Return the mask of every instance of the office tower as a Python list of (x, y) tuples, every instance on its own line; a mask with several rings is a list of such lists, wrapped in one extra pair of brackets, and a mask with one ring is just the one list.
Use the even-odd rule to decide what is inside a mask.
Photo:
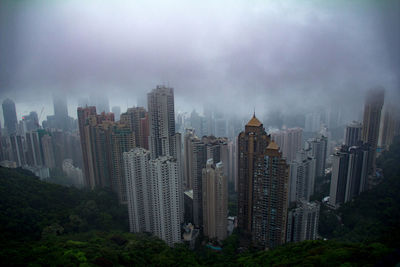
[(370, 150), (369, 145), (360, 143), (359, 146), (354, 146), (350, 147), (343, 145), (340, 150), (333, 155), (332, 174), (330, 189), (330, 195), (329, 204), (333, 207), (337, 207), (344, 203), (349, 201), (368, 188), (368, 162)]
[(303, 130), (300, 128), (291, 128), (277, 132), (271, 133), (272, 140), (280, 147), (280, 151), (281, 151), (284, 158), (286, 158), (287, 162), (290, 162), (296, 158), (296, 156), (297, 152), (301, 150), (302, 146), (302, 134)]
[(149, 134), (148, 115), (147, 111), (142, 107), (135, 107), (133, 108), (129, 108), (126, 113), (121, 114), (120, 119), (121, 123), (128, 125), (134, 133), (137, 146), (148, 149), (148, 138)]
[(290, 163), (290, 175), (289, 202), (292, 203), (297, 202), (302, 199), (309, 201), (311, 196), (314, 194), (315, 178), (315, 174), (316, 160), (305, 151), (302, 150), (297, 153), (296, 159)]
[(375, 176), (376, 163), (376, 151), (378, 143), (380, 123), (381, 113), (382, 108), (384, 101), (384, 88), (377, 88), (369, 91), (366, 98), (364, 109), (362, 137), (363, 142), (369, 144), (371, 150), (369, 154), (368, 171), (369, 175)]
[(394, 137), (400, 134), (400, 112), (399, 108), (393, 105), (389, 104), (385, 104), (384, 109), (384, 111), (383, 120), (381, 124), (380, 137), (380, 146), (384, 149), (389, 149), (390, 146), (393, 142)]
[(190, 117), (190, 124), (191, 126), (194, 130), (197, 136), (201, 137), (204, 135), (206, 135), (205, 131), (203, 129), (203, 117), (200, 116), (196, 111), (197, 110), (193, 110)]
[(17, 130), (17, 126), (18, 122), (16, 112), (15, 104), (12, 100), (8, 98), (4, 100), (2, 104), (4, 121), (4, 126), (7, 130), (7, 135), (15, 134)]
[(305, 121), (305, 132), (315, 132), (319, 131), (321, 124), (321, 114), (317, 112), (314, 112), (306, 114)]
[(54, 92), (53, 97), (54, 115), (59, 118), (66, 117), (68, 116), (67, 99), (65, 94), (60, 92), (56, 94)]
[(250, 240), (256, 246), (267, 248), (272, 248), (284, 243), (286, 234), (286, 221), (288, 198), (289, 168), (282, 156), (276, 143), (271, 140), (270, 136), (266, 134), (265, 130), (261, 122), (253, 115), (252, 119), (245, 125), (245, 130), (239, 134), (238, 141), (239, 148), (238, 193), (238, 227), (241, 232), (241, 240), (243, 244)]
[(215, 166), (212, 158), (207, 160), (206, 168), (202, 169), (202, 180), (203, 202), (203, 229), (204, 235), (211, 239), (215, 238), (221, 241), (225, 239), (227, 235), (227, 212), (228, 200), (227, 179), (223, 169), (223, 163), (219, 162)]
[(130, 151), (123, 153), (126, 183), (128, 206), (129, 220), (130, 232), (153, 232), (154, 227), (153, 220), (153, 205), (157, 205), (158, 203), (152, 200), (151, 192), (153, 188), (150, 178), (150, 167), (149, 163), (150, 159), (150, 152), (142, 148), (135, 148)]
[(215, 115), (215, 134), (216, 136), (225, 137), (227, 136), (227, 120), (222, 116), (224, 115), (218, 112)]
[(35, 166), (37, 167), (42, 166), (44, 165), (41, 147), (40, 137), (38, 132), (36, 131), (31, 131), (26, 133), (27, 156), (27, 164), (31, 166)]
[(345, 145), (350, 146), (358, 145), (361, 140), (362, 124), (358, 122), (354, 121), (353, 122), (349, 124), (346, 126), (345, 137)]
[(307, 240), (313, 240), (317, 239), (318, 230), (319, 212), (320, 207), (319, 203), (315, 202), (308, 202), (304, 200), (297, 201), (297, 207), (293, 209), (288, 212), (288, 220), (286, 242), (299, 242)]
[(112, 109), (112, 113), (114, 113), (115, 119), (117, 121), (121, 120), (120, 119), (121, 112), (121, 108), (118, 106), (113, 106)]
[(316, 161), (316, 177), (325, 175), (325, 166), (326, 162), (327, 146), (327, 137), (321, 135), (318, 137), (309, 139), (306, 143), (306, 149), (312, 157), (314, 157)]
[(53, 146), (52, 142), (52, 138), (49, 134), (45, 134), (45, 135), (41, 137), (41, 141), (43, 154), (44, 164), (46, 167), (51, 169), (56, 167), (56, 164), (54, 154)]
[(173, 88), (169, 88), (164, 86), (158, 86), (148, 94), (149, 129), (150, 133), (149, 142), (152, 159), (154, 159), (160, 156), (173, 156), (172, 151), (176, 150), (174, 141), (175, 129), (174, 99)]
[(44, 128), (55, 129), (60, 129), (64, 131), (67, 131), (75, 129), (74, 120), (74, 119), (68, 116), (67, 99), (65, 94), (63, 93), (58, 93), (53, 95), (54, 115), (48, 116), (47, 117), (47, 121), (43, 121), (43, 126)]
[(24, 133), (35, 130), (39, 128), (39, 124), (38, 117), (37, 113), (33, 111), (34, 112), (30, 112), (29, 115), (25, 115), (22, 117), (23, 131)]
[(213, 107), (210, 105), (205, 105), (203, 109), (204, 111), (204, 127), (203, 129), (204, 133), (202, 134), (211, 135), (215, 135), (215, 122), (213, 114)]

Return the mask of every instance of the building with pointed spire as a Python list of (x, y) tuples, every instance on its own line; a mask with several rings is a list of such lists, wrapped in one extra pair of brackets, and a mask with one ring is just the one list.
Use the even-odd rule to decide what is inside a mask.
[(254, 115), (245, 126), (245, 131), (241, 132), (238, 137), (238, 151), (239, 155), (238, 174), (238, 226), (241, 236), (241, 243), (244, 245), (252, 244), (261, 248), (273, 248), (285, 242), (288, 199), (289, 167), (283, 158), (278, 146), (265, 131), (262, 123)]

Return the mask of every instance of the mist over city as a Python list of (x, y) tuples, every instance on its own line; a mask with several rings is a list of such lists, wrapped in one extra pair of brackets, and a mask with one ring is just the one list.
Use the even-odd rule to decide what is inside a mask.
[(400, 263), (400, 157), (400, 1), (354, 0), (210, 1), (47, 0), (0, 0), (0, 266), (40, 265), (56, 266), (145, 266), (394, 266)]
[(71, 116), (76, 117), (75, 109), (79, 98), (95, 94), (103, 94), (109, 98), (110, 106), (121, 106), (122, 110), (135, 105), (145, 103), (146, 93), (157, 84), (168, 84), (175, 89), (177, 110), (192, 112), (193, 106), (200, 112), (204, 104), (209, 103), (228, 113), (250, 114), (254, 107), (261, 116), (275, 109), (287, 113), (310, 111), (315, 108), (340, 105), (349, 109), (348, 115), (362, 111), (357, 107), (363, 103), (366, 89), (382, 85), (390, 99), (399, 100), (399, 39), (398, 30), (399, 20), (396, 12), (399, 5), (396, 1), (331, 1), (239, 1), (215, 3), (211, 1), (196, 3), (180, 1), (56, 1), (3, 1), (0, 16), (0, 49), (2, 64), (0, 73), (1, 89), (0, 98), (12, 97), (17, 103), (17, 111), (19, 116), (33, 108), (39, 109), (46, 103), (44, 115), (52, 115), (52, 108), (49, 104), (52, 93), (63, 92), (67, 93)]

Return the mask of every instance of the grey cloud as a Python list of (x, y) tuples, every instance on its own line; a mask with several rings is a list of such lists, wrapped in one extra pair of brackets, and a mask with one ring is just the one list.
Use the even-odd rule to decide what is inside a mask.
[(377, 1), (330, 1), (326, 3), (322, 1), (238, 1), (219, 3), (208, 1), (197, 3), (180, 1), (158, 2), (132, 2), (120, 1), (31, 1), (6, 2), (0, 12), (0, 57), (3, 63), (0, 67), (0, 99), (10, 95), (20, 101), (39, 101), (41, 97), (48, 96), (50, 91), (58, 90), (69, 91), (71, 98), (86, 92), (106, 93), (116, 102), (138, 99), (157, 84), (168, 83), (175, 88), (178, 101), (184, 107), (199, 106), (206, 102), (221, 106), (226, 110), (238, 112), (250, 112), (255, 107), (263, 112), (273, 109), (289, 110), (328, 105), (334, 103), (362, 105), (364, 91), (378, 84), (383, 85), (394, 97), (399, 97), (399, 53), (395, 46), (399, 41), (395, 34), (399, 8), (397, 3), (382, 5)]

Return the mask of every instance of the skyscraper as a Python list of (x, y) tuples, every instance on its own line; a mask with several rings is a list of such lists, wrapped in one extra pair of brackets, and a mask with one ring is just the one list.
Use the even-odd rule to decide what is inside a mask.
[(287, 233), (286, 242), (299, 242), (307, 240), (313, 240), (317, 239), (318, 230), (319, 212), (320, 207), (319, 203), (315, 202), (308, 202), (304, 200), (299, 200), (296, 207), (288, 212), (288, 218)]
[(10, 99), (8, 98), (4, 100), (2, 104), (4, 121), (4, 126), (7, 130), (7, 134), (9, 135), (11, 134), (15, 134), (17, 130), (17, 124), (18, 124), (16, 112), (15, 103)]
[(354, 146), (350, 147), (343, 145), (340, 150), (333, 155), (332, 174), (330, 189), (330, 195), (329, 204), (333, 207), (337, 207), (344, 203), (349, 201), (362, 192), (367, 189), (369, 151), (370, 151), (368, 144), (359, 143), (359, 146)]
[(174, 95), (173, 88), (169, 88), (164, 86), (158, 86), (148, 94), (149, 127), (150, 133), (149, 137), (151, 156), (154, 159), (160, 156), (175, 156), (172, 152), (176, 150), (175, 145), (175, 125), (174, 102)]
[(68, 112), (66, 95), (62, 93), (56, 93), (58, 94), (53, 94), (53, 99), (54, 113), (55, 117), (59, 118), (63, 118), (68, 117)]
[(150, 152), (142, 148), (136, 148), (132, 150), (124, 153), (125, 173), (127, 186), (128, 204), (128, 208), (130, 224), (130, 231), (135, 232), (150, 232), (162, 239), (171, 246), (175, 243), (181, 242), (181, 235), (180, 226), (182, 213), (181, 204), (181, 194), (179, 182), (178, 166), (176, 159), (168, 156), (163, 156), (150, 161)]
[(121, 122), (129, 126), (135, 135), (135, 138), (137, 146), (148, 149), (148, 138), (149, 134), (148, 115), (147, 111), (142, 107), (134, 107), (128, 109), (126, 113), (121, 114), (120, 118)]
[(354, 121), (353, 122), (349, 124), (346, 126), (345, 137), (345, 145), (349, 146), (353, 146), (358, 144), (361, 140), (362, 124), (358, 122)]
[(258, 247), (272, 248), (285, 242), (288, 196), (289, 168), (282, 156), (277, 145), (265, 131), (261, 122), (254, 115), (245, 127), (245, 131), (240, 133), (238, 139), (239, 150), (238, 191), (238, 228), (240, 229), (242, 237), (242, 242), (248, 240)]
[(181, 204), (183, 193), (180, 189), (179, 173), (178, 166), (176, 159), (168, 156), (164, 156), (150, 161), (150, 174), (152, 185), (152, 200), (154, 203), (153, 208), (154, 234), (164, 240), (167, 244), (171, 245), (181, 242), (181, 236), (180, 223), (182, 219), (182, 206)]
[(127, 192), (128, 208), (130, 232), (152, 232), (154, 227), (152, 210), (153, 204), (151, 194), (152, 186), (150, 178), (150, 168), (149, 164), (150, 158), (150, 152), (142, 148), (135, 148), (130, 151), (123, 153), (124, 161)]
[(327, 152), (327, 137), (321, 135), (318, 137), (309, 139), (306, 143), (306, 149), (311, 156), (315, 158), (316, 162), (316, 177), (325, 175), (326, 156)]
[(91, 152), (88, 141), (89, 141), (88, 133), (85, 131), (85, 127), (87, 120), (89, 116), (95, 116), (96, 114), (96, 107), (92, 106), (93, 107), (78, 107), (77, 112), (80, 137), (82, 151), (84, 176), (85, 186), (90, 187), (90, 176), (91, 170), (90, 166), (91, 164), (89, 156)]
[(297, 153), (297, 158), (290, 163), (290, 185), (289, 202), (293, 203), (298, 201), (302, 199), (309, 201), (311, 196), (314, 194), (315, 176), (315, 172), (316, 160), (312, 156), (308, 155), (306, 151), (302, 150)]
[(393, 141), (394, 137), (400, 134), (400, 108), (394, 105), (388, 104), (386, 103), (384, 107), (384, 111), (383, 120), (381, 124), (380, 137), (380, 146), (384, 148), (385, 149), (389, 149), (389, 148)]
[(96, 107), (88, 107), (84, 108), (78, 107), (78, 118), (84, 165), (85, 179), (85, 186), (90, 188), (111, 186), (111, 170), (110, 166), (112, 150), (111, 145), (111, 129), (114, 122), (114, 117), (112, 113), (107, 114), (103, 113), (99, 115), (96, 114)]
[(111, 162), (109, 162), (111, 170), (111, 184), (113, 191), (117, 193), (120, 203), (126, 203), (127, 201), (126, 180), (124, 176), (124, 168), (123, 153), (129, 151), (135, 147), (135, 136), (130, 127), (124, 124), (118, 123), (113, 123), (111, 130)]
[(203, 221), (202, 219), (203, 215), (202, 204), (202, 171), (206, 164), (207, 156), (205, 144), (196, 136), (187, 137), (185, 152), (187, 153), (185, 157), (186, 163), (186, 169), (188, 177), (187, 179), (192, 187), (193, 191), (193, 217), (194, 221), (192, 223), (198, 227), (202, 226)]
[(376, 167), (376, 151), (378, 143), (380, 124), (381, 112), (384, 101), (384, 89), (381, 87), (370, 90), (368, 93), (365, 101), (363, 121), (362, 138), (363, 142), (369, 144), (371, 150), (369, 154), (368, 171), (369, 175), (374, 176)]
[(223, 163), (219, 162), (215, 166), (212, 158), (207, 160), (206, 168), (202, 169), (202, 180), (203, 202), (203, 231), (205, 236), (207, 236), (211, 239), (216, 238), (219, 240), (224, 240), (227, 235), (227, 206), (228, 204), (227, 179), (223, 169)]
[(275, 141), (280, 148), (281, 151), (284, 158), (286, 158), (287, 162), (291, 162), (292, 160), (296, 159), (296, 156), (297, 152), (301, 150), (302, 146), (302, 134), (303, 130), (300, 128), (291, 128), (277, 132), (275, 132), (271, 134), (273, 141)]

